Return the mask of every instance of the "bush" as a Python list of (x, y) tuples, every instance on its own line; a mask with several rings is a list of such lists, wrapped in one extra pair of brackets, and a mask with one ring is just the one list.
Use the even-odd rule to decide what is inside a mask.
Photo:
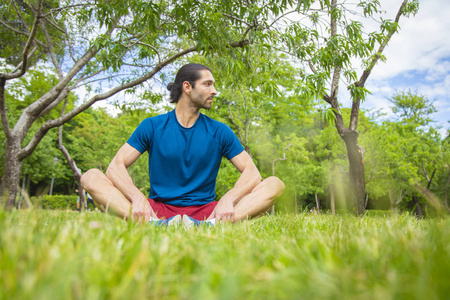
[(64, 209), (76, 210), (76, 203), (78, 196), (76, 195), (45, 195), (38, 198), (38, 207), (42, 208), (43, 209), (59, 209), (66, 210)]

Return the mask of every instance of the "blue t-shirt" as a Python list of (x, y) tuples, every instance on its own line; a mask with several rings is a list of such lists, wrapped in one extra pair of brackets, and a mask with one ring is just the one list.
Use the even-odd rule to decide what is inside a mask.
[(127, 142), (141, 153), (148, 151), (149, 159), (149, 169), (150, 189), (149, 198), (172, 205), (183, 206), (202, 205), (214, 201), (216, 180), (220, 165), (223, 156), (230, 160), (244, 150), (234, 132), (226, 125), (201, 114), (193, 126), (189, 128), (183, 127), (178, 121), (175, 114), (175, 109), (165, 114), (145, 119), (137, 128)]

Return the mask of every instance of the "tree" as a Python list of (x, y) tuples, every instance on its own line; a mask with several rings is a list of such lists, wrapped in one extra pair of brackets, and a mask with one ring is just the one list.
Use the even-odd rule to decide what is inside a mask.
[[(60, 126), (95, 103), (115, 96), (126, 90), (133, 92), (140, 85), (151, 79), (164, 79), (165, 73), (160, 71), (181, 57), (197, 51), (206, 53), (219, 52), (226, 56), (235, 47), (242, 47), (249, 43), (248, 39), (256, 37), (258, 31), (265, 29), (269, 13), (280, 8), (270, 3), (261, 8), (258, 3), (219, 0), (201, 1), (152, 1), (134, 0), (125, 2), (117, 0), (82, 1), (64, 0), (53, 2), (35, 1), (27, 2), (26, 11), (20, 10), (16, 0), (0, 5), (2, 32), (8, 32), (8, 39), (16, 41), (13, 37), (18, 36), (16, 48), (21, 49), (20, 59), (10, 58), (17, 65), (4, 65), (5, 70), (0, 73), (0, 114), (6, 138), (5, 165), (0, 188), (6, 207), (14, 206), (18, 183), (23, 160), (31, 154), (50, 129)], [(32, 103), (23, 108), (17, 120), (13, 122), (8, 118), (5, 94), (11, 83), (29, 73), (31, 60), (51, 66), (58, 79), (48, 90)], [(74, 107), (57, 116), (50, 116), (55, 107), (62, 107), (62, 102), (72, 93), (81, 89), (88, 91)], [(47, 121), (32, 133), (32, 125), (43, 116)], [(24, 143), (27, 136), (32, 136), (28, 143)]]
[(447, 130), (447, 137), (443, 140), (442, 145), (443, 152), (442, 159), (444, 163), (443, 167), (445, 170), (447, 174), (445, 182), (446, 183), (441, 186), (444, 186), (444, 190), (443, 194), (444, 204), (448, 212), (450, 212), (450, 210), (448, 198), (448, 192), (450, 185), (450, 130)]
[[(390, 100), (393, 105), (392, 110), (394, 115), (380, 125), (374, 123), (369, 127), (364, 128), (366, 122), (362, 122), (364, 134), (360, 141), (366, 153), (365, 159), (367, 192), (371, 194), (371, 208), (386, 208), (415, 210), (416, 214), (422, 216), (425, 212), (423, 205), (427, 209), (429, 203), (440, 209), (441, 204), (437, 204), (435, 195), (444, 196), (445, 192), (445, 182), (447, 178), (447, 172), (445, 160), (446, 151), (438, 130), (431, 125), (431, 115), (435, 110), (433, 102), (416, 92), (405, 91), (394, 94)], [(426, 203), (427, 198), (432, 202)]]
[[(340, 3), (336, 0), (330, 1), (320, 1), (316, 11), (309, 15), (309, 24), (303, 24), (299, 21), (290, 26), (280, 37), (286, 44), (289, 52), (294, 54), (299, 59), (303, 66), (300, 70), (299, 92), (313, 95), (329, 104), (330, 110), (334, 115), (336, 129), (346, 145), (349, 163), (349, 174), (351, 189), (351, 207), (356, 214), (364, 214), (365, 178), (363, 152), (358, 142), (359, 133), (357, 129), (360, 105), (369, 91), (365, 88), (365, 84), (373, 69), (380, 59), (384, 59), (382, 54), (394, 34), (398, 29), (400, 17), (416, 13), (418, 9), (418, 1), (403, 1), (394, 20), (380, 19), (380, 30), (365, 35), (362, 23), (353, 19), (349, 14), (349, 4)], [(341, 80), (345, 82), (345, 86), (350, 92), (352, 99), (352, 105), (349, 126), (345, 125), (338, 92)], [(359, 10), (354, 14), (370, 18), (378, 17), (380, 12), (379, 1), (359, 1), (355, 9)], [(353, 66), (353, 61), (360, 60), (364, 70), (359, 78)], [(324, 20), (325, 16), (329, 18), (328, 22)], [(306, 4), (305, 9), (311, 9)]]
[(424, 215), (418, 193), (424, 196), (430, 193), (433, 184), (435, 183), (436, 173), (443, 164), (443, 154), (441, 137), (437, 129), (429, 125), (431, 121), (430, 114), (436, 112), (433, 102), (417, 92), (406, 91), (397, 93), (389, 100), (395, 105), (391, 109), (398, 118), (398, 122), (389, 124), (393, 131), (396, 131), (401, 137), (395, 145), (395, 151), (405, 154), (403, 160), (412, 167), (413, 171), (406, 174), (409, 182), (412, 187), (410, 191), (411, 196), (411, 200), (415, 208), (416, 214), (420, 216)]

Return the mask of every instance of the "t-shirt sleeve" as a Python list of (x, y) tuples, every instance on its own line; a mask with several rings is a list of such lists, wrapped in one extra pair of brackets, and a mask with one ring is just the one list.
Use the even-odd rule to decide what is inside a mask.
[(231, 128), (224, 124), (222, 124), (221, 130), (220, 139), (222, 150), (222, 155), (228, 159), (229, 160), (230, 160), (237, 155), (244, 151), (244, 148), (235, 134), (231, 129)]
[(153, 141), (154, 127), (149, 117), (140, 123), (140, 124), (135, 130), (127, 142), (130, 145), (140, 152), (141, 154), (150, 149)]

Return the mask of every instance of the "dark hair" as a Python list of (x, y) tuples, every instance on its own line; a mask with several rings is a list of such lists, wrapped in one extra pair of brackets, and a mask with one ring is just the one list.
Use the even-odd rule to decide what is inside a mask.
[(200, 77), (200, 72), (198, 71), (205, 70), (211, 71), (209, 68), (203, 65), (199, 64), (190, 63), (183, 66), (178, 70), (176, 77), (174, 82), (168, 84), (167, 88), (170, 92), (170, 103), (177, 103), (182, 93), (182, 86), (183, 82), (188, 81), (194, 89), (195, 83)]

